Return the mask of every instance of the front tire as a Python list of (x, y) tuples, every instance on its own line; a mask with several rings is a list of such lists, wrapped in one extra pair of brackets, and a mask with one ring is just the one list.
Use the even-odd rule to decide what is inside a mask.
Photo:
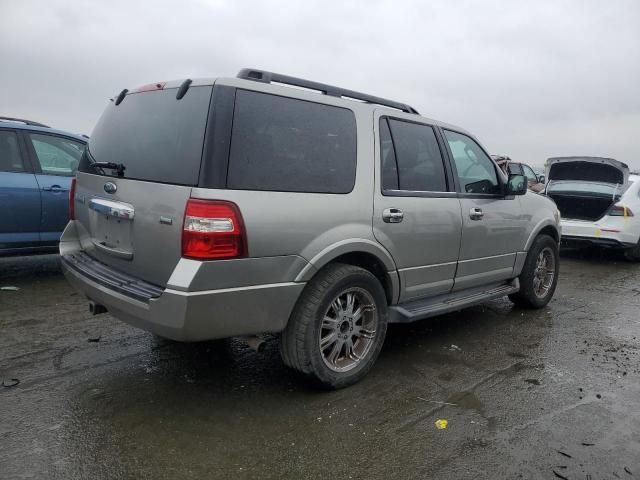
[(553, 296), (557, 285), (559, 270), (559, 260), (558, 245), (553, 238), (547, 235), (539, 235), (534, 241), (527, 255), (523, 269), (519, 277), (520, 285), (520, 291), (508, 296), (515, 304), (529, 308), (539, 309), (547, 305)]
[(298, 301), (286, 328), (281, 335), (280, 348), (282, 359), (286, 365), (312, 377), (325, 387), (335, 389), (342, 388), (355, 383), (366, 375), (377, 359), (383, 345), (387, 327), (387, 305), (385, 293), (379, 280), (367, 270), (356, 266), (336, 263), (325, 267), (309, 282)]

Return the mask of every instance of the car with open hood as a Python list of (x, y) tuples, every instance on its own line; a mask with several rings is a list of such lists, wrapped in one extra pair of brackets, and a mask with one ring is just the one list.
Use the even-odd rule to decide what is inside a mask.
[(636, 261), (640, 261), (640, 183), (637, 175), (630, 174), (629, 167), (624, 163), (611, 158), (581, 156), (549, 158), (546, 163), (546, 194), (555, 201), (562, 215), (562, 242), (567, 245), (594, 245), (613, 248), (623, 249), (627, 258)]

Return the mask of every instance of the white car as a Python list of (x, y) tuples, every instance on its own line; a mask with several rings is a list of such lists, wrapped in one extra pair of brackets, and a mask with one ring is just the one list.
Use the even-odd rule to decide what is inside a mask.
[(555, 201), (561, 213), (562, 240), (565, 245), (593, 245), (623, 249), (627, 258), (634, 261), (640, 261), (640, 175), (630, 174), (628, 165), (613, 159), (596, 157), (553, 157), (546, 161), (546, 175), (547, 183), (545, 193)]

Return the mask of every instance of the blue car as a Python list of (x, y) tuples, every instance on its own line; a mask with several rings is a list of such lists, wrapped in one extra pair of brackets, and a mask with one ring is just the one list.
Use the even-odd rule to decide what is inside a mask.
[(55, 251), (62, 231), (68, 220), (68, 203), (69, 188), (87, 141), (87, 137), (56, 130), (36, 122), (0, 116), (0, 254), (33, 253)]

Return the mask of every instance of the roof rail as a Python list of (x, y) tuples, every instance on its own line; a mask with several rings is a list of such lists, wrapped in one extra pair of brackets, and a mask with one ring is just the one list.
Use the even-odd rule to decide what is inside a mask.
[(24, 119), (10, 117), (0, 116), (0, 121), (5, 121), (18, 122), (22, 123), (26, 125), (35, 126), (39, 127), (50, 128), (49, 126), (41, 123)]
[(376, 104), (393, 108), (409, 113), (418, 114), (417, 110), (406, 104), (338, 87), (276, 73), (255, 69), (244, 68), (238, 73), (237, 78), (256, 81), (264, 83), (276, 83), (294, 86), (318, 91), (325, 95), (362, 101), (367, 103)]

